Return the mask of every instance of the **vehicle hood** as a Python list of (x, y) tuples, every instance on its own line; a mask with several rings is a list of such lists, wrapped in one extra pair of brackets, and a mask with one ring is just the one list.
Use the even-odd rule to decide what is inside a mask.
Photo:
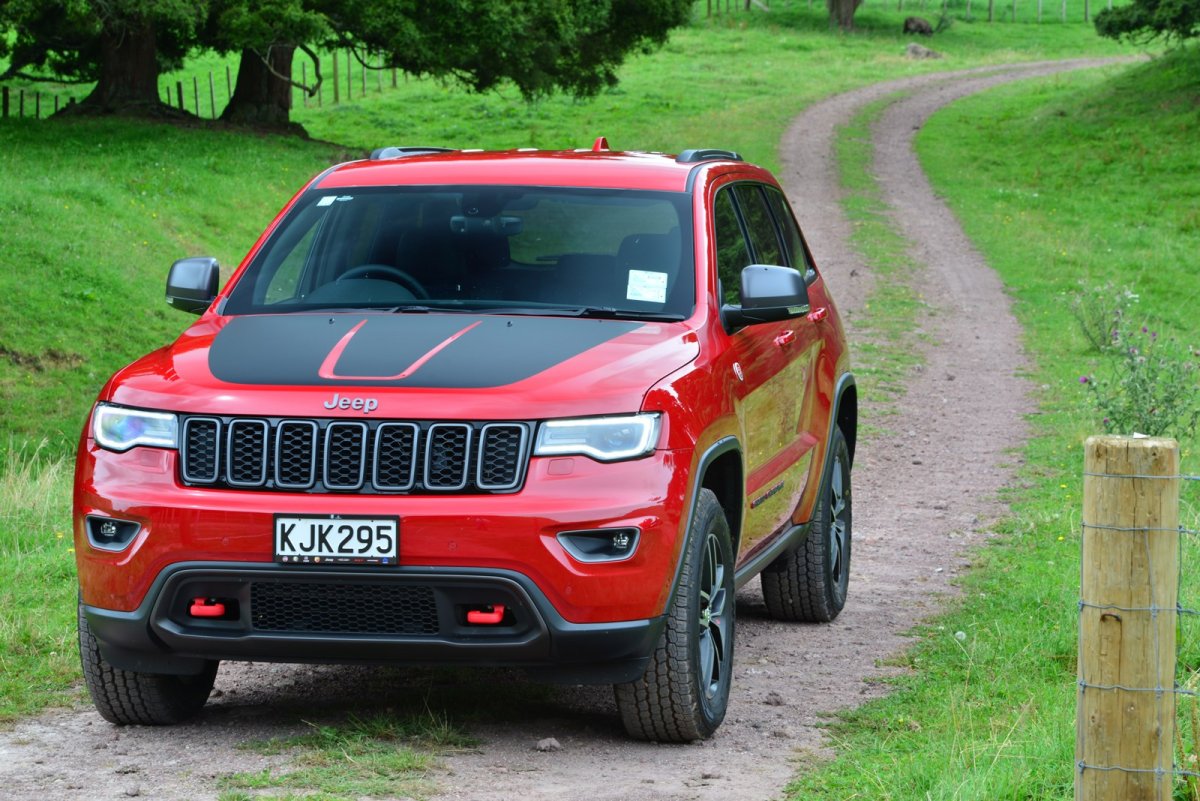
[(663, 377), (698, 357), (697, 336), (684, 325), (556, 317), (442, 314), (335, 313), (206, 317), (183, 333), (175, 343), (138, 361), (114, 377), (104, 394), (119, 404), (194, 413), (272, 416), (362, 416), (369, 407), (371, 417), (423, 419), (462, 418), (525, 419), (638, 411), (647, 390)]

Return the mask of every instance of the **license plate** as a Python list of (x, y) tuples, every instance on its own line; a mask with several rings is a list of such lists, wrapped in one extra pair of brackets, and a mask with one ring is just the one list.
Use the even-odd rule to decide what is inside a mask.
[(399, 519), (395, 517), (313, 516), (290, 516), (276, 515), (274, 519), (274, 552), (276, 561), (289, 564), (336, 565), (393, 565), (397, 563), (398, 551)]

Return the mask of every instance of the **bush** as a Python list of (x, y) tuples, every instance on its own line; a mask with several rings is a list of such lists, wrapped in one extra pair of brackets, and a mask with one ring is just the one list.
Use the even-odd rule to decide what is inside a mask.
[(1197, 362), (1200, 352), (1158, 335), (1144, 326), (1140, 330), (1116, 329), (1109, 348), (1113, 356), (1105, 377), (1083, 376), (1079, 381), (1086, 386), (1108, 432), (1123, 434), (1139, 433), (1153, 436), (1173, 436), (1181, 438), (1193, 435), (1200, 420), (1200, 367)]

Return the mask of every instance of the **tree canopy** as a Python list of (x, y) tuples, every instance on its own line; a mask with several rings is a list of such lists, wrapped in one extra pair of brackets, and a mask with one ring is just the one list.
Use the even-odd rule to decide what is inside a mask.
[(1168, 40), (1183, 40), (1200, 36), (1200, 0), (1133, 0), (1130, 4), (1103, 10), (1096, 16), (1095, 24), (1099, 35), (1116, 39), (1125, 38), (1134, 41), (1146, 41), (1161, 37)]
[(690, 0), (525, 0), (517, 4), (485, 0), (199, 0), (0, 0), (0, 29), (1, 55), (10, 56), (6, 75), (96, 82), (96, 89), (80, 106), (105, 111), (163, 109), (156, 85), (161, 70), (175, 67), (187, 53), (204, 49), (241, 55), (237, 86), (223, 118), (268, 125), (287, 125), (293, 58), (298, 50), (313, 61), (316, 82), (321, 81), (320, 49), (344, 48), (354, 51), (360, 59), (413, 74), (450, 78), (477, 92), (510, 82), (528, 99), (561, 90), (585, 97), (617, 82), (616, 71), (628, 53), (662, 45), (671, 29), (686, 22), (693, 8)]

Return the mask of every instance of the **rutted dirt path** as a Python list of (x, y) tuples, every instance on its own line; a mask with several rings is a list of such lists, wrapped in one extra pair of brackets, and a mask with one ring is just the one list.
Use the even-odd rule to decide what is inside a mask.
[[(304, 731), (305, 724), (351, 707), (363, 714), (393, 706), (483, 710), (482, 721), (470, 728), (482, 740), (478, 750), (446, 756), (432, 778), (441, 799), (549, 801), (672, 801), (679, 799), (759, 801), (778, 797), (802, 756), (824, 748), (819, 723), (831, 712), (858, 704), (879, 692), (877, 662), (905, 647), (904, 631), (933, 611), (990, 519), (1002, 512), (995, 494), (1011, 477), (1012, 448), (1024, 438), (1023, 415), (1032, 409), (1020, 370), (1019, 330), (1000, 284), (925, 180), (910, 147), (913, 134), (933, 111), (952, 100), (1005, 81), (1101, 64), (1096, 60), (1023, 65), (907, 78), (840, 95), (813, 106), (797, 119), (785, 137), (783, 180), (855, 342), (855, 319), (868, 299), (872, 278), (850, 243), (851, 227), (842, 214), (832, 154), (832, 133), (867, 103), (904, 91), (908, 95), (889, 107), (874, 130), (875, 172), (898, 229), (910, 242), (928, 309), (919, 324), (932, 342), (887, 428), (892, 432), (861, 441), (855, 466), (855, 542), (849, 603), (837, 622), (822, 627), (781, 624), (767, 619), (755, 581), (738, 597), (739, 639), (729, 716), (714, 740), (682, 748), (631, 743), (621, 733), (610, 691), (600, 688), (542, 688), (506, 674), (223, 664), (213, 699), (195, 723), (164, 730), (113, 727), (87, 706), (26, 720), (0, 735), (0, 795), (12, 801), (62, 799), (214, 799), (219, 775), (286, 765), (286, 756), (262, 756), (236, 747), (239, 742)], [(555, 737), (562, 750), (539, 753), (537, 742)]]

